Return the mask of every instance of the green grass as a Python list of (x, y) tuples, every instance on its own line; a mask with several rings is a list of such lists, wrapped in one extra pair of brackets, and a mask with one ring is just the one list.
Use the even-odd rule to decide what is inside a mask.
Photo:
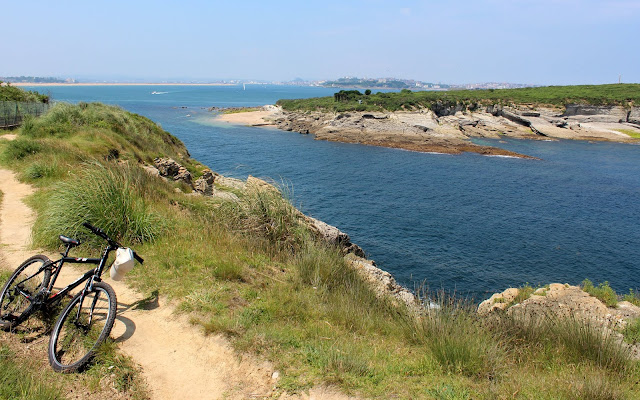
[(635, 139), (640, 139), (640, 133), (636, 131), (629, 129), (618, 129), (616, 130), (627, 135)]
[[(138, 167), (96, 164), (85, 164), (78, 174), (58, 185), (55, 191), (50, 192), (46, 201), (48, 205), (34, 230), (35, 243), (51, 246), (58, 244), (57, 235), (63, 234), (75, 237), (87, 231), (81, 226), (85, 222), (101, 227), (107, 234), (116, 239), (132, 245), (138, 243), (152, 240), (164, 229), (162, 216), (151, 211), (149, 203), (153, 201), (155, 195), (152, 191), (154, 187), (152, 178)], [(93, 238), (100, 244), (101, 239)]]
[(640, 344), (640, 318), (637, 318), (628, 323), (628, 324), (622, 332), (625, 340), (629, 343), (634, 344)]
[(547, 105), (561, 108), (567, 104), (574, 103), (600, 105), (619, 105), (627, 107), (630, 103), (635, 104), (640, 104), (640, 84), (612, 84), (603, 85), (555, 86), (517, 89), (434, 91), (426, 91), (412, 92), (408, 90), (392, 93), (385, 93), (379, 92), (368, 96), (364, 95), (352, 97), (347, 101), (337, 101), (332, 97), (290, 100), (279, 100), (277, 104), (290, 111), (331, 111), (335, 112), (356, 111), (388, 111), (411, 110), (425, 108), (435, 110), (439, 108), (458, 105), (470, 110), (493, 104), (501, 104), (505, 105), (522, 104)]
[(39, 372), (32, 369), (32, 366), (22, 362), (16, 361), (16, 357), (10, 349), (3, 344), (0, 348), (0, 398), (4, 399), (21, 400), (46, 400), (63, 399), (62, 391), (54, 385), (48, 382), (39, 379)]
[[(566, 326), (560, 321), (531, 323), (527, 320), (479, 319), (470, 303), (435, 293), (441, 308), (419, 316), (377, 294), (345, 260), (339, 250), (320, 243), (302, 222), (302, 216), (281, 193), (287, 190), (259, 189), (235, 190), (238, 202), (178, 193), (176, 184), (145, 174), (139, 164), (167, 154), (197, 172), (201, 165), (187, 157), (184, 146), (150, 121), (107, 105), (60, 106), (17, 131), (21, 141), (39, 146), (38, 152), (22, 151), (0, 142), (1, 163), (18, 171), (20, 177), (40, 188), (30, 201), (38, 213), (34, 234), (38, 244), (55, 249), (58, 233), (82, 234), (81, 222), (88, 219), (136, 249), (146, 260), (127, 275), (128, 281), (141, 292), (170, 297), (205, 333), (225, 335), (239, 353), (250, 353), (272, 362), (281, 373), (277, 390), (299, 392), (318, 384), (336, 385), (344, 392), (370, 398), (399, 398), (474, 399), (512, 398), (515, 392), (521, 398), (572, 399), (597, 393), (633, 398), (639, 394), (632, 363), (613, 347), (609, 339), (575, 322)], [(96, 365), (96, 378), (119, 356), (114, 352)], [(127, 388), (130, 369), (124, 368), (115, 379)]]
[(249, 112), (259, 111), (263, 108), (259, 107), (246, 107), (242, 108), (235, 108), (227, 109), (222, 111), (222, 114), (233, 114)]

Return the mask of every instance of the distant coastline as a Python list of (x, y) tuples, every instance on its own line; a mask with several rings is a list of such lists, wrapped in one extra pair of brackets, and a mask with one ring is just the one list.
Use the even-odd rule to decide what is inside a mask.
[(43, 87), (52, 86), (236, 86), (239, 84), (223, 83), (152, 83), (154, 82), (146, 83), (126, 83), (104, 82), (85, 82), (77, 83), (79, 82), (71, 83), (36, 83), (19, 82), (10, 84), (13, 86)]

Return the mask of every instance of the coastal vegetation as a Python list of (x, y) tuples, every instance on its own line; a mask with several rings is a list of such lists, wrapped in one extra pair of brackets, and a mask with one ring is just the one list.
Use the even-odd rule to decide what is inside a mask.
[(26, 91), (14, 86), (12, 86), (8, 83), (4, 83), (0, 79), (0, 101), (23, 102), (30, 102), (49, 103), (49, 96), (47, 95), (41, 94), (35, 91)]
[[(426, 309), (420, 314), (375, 292), (367, 281), (347, 263), (340, 250), (318, 239), (286, 197), (286, 190), (232, 189), (216, 183), (216, 190), (232, 192), (236, 198), (193, 196), (185, 185), (153, 176), (143, 169), (157, 157), (171, 157), (198, 177), (206, 167), (191, 158), (183, 144), (152, 121), (110, 105), (81, 103), (77, 105), (57, 104), (45, 116), (28, 119), (17, 132), (18, 139), (0, 142), (0, 162), (39, 189), (30, 202), (38, 214), (34, 229), (35, 244), (52, 250), (58, 247), (57, 234), (90, 238), (79, 226), (87, 219), (106, 230), (113, 238), (134, 244), (146, 262), (128, 274), (129, 283), (148, 296), (167, 296), (207, 334), (223, 334), (239, 352), (253, 353), (273, 363), (280, 373), (278, 391), (299, 392), (319, 383), (337, 386), (346, 393), (371, 398), (489, 399), (500, 398), (573, 399), (596, 398), (638, 398), (640, 389), (636, 383), (640, 367), (611, 335), (583, 321), (509, 317), (498, 313), (489, 318), (478, 317), (474, 303), (444, 293), (422, 292), (423, 301), (433, 300), (439, 307)], [(408, 99), (421, 93), (403, 92), (389, 99)], [(113, 361), (99, 362), (95, 368), (104, 371)], [(327, 103), (348, 105), (352, 103), (328, 98)], [(99, 251), (98, 242), (88, 242), (95, 252)], [(131, 391), (131, 385), (122, 385), (121, 392)], [(362, 97), (381, 98), (381, 93)]]
[[(280, 100), (276, 103), (288, 111), (322, 111), (333, 112), (356, 111), (391, 111), (429, 109), (452, 105), (461, 105), (471, 111), (480, 107), (495, 104), (507, 105), (516, 104), (522, 104), (558, 107), (574, 103), (594, 105), (615, 105), (627, 107), (633, 104), (640, 104), (640, 84), (610, 84), (602, 85), (554, 86), (513, 89), (463, 90), (435, 91), (412, 91), (405, 88), (399, 92), (388, 93), (378, 92), (367, 96), (357, 91), (342, 91), (337, 93), (338, 97), (327, 97), (304, 99)], [(340, 92), (348, 94), (340, 97)]]

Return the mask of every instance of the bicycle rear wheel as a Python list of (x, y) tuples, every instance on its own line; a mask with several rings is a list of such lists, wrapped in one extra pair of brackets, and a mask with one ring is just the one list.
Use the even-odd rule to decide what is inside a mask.
[(76, 295), (65, 308), (56, 322), (50, 340), (48, 352), (50, 364), (56, 372), (74, 372), (83, 368), (90, 362), (99, 346), (107, 339), (115, 321), (117, 306), (115, 291), (105, 282), (93, 283), (93, 288), (83, 296), (82, 291)]
[(32, 306), (34, 300), (39, 292), (48, 286), (51, 275), (51, 269), (42, 269), (42, 266), (50, 262), (49, 258), (43, 255), (36, 255), (23, 262), (13, 273), (5, 285), (0, 293), (0, 320), (4, 329), (12, 329), (27, 319), (35, 310)]

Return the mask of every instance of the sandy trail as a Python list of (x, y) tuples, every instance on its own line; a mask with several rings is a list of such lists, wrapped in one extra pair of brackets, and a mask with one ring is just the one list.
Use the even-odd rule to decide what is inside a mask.
[[(129, 355), (141, 366), (153, 399), (241, 399), (266, 397), (272, 394), (274, 383), (271, 378), (273, 370), (269, 364), (248, 360), (240, 360), (223, 337), (205, 336), (184, 317), (176, 315), (172, 306), (164, 303), (162, 297), (143, 307), (133, 307), (145, 297), (120, 282), (114, 282), (108, 278), (104, 279), (115, 288), (118, 300), (118, 317), (111, 335), (125, 354)], [(30, 237), (34, 214), (22, 200), (34, 191), (30, 186), (17, 181), (14, 172), (0, 169), (0, 189), (4, 194), (0, 211), (0, 237), (2, 254), (7, 264), (13, 268), (38, 250), (29, 250)], [(56, 285), (59, 286), (79, 276), (80, 271), (69, 265), (64, 268)]]

